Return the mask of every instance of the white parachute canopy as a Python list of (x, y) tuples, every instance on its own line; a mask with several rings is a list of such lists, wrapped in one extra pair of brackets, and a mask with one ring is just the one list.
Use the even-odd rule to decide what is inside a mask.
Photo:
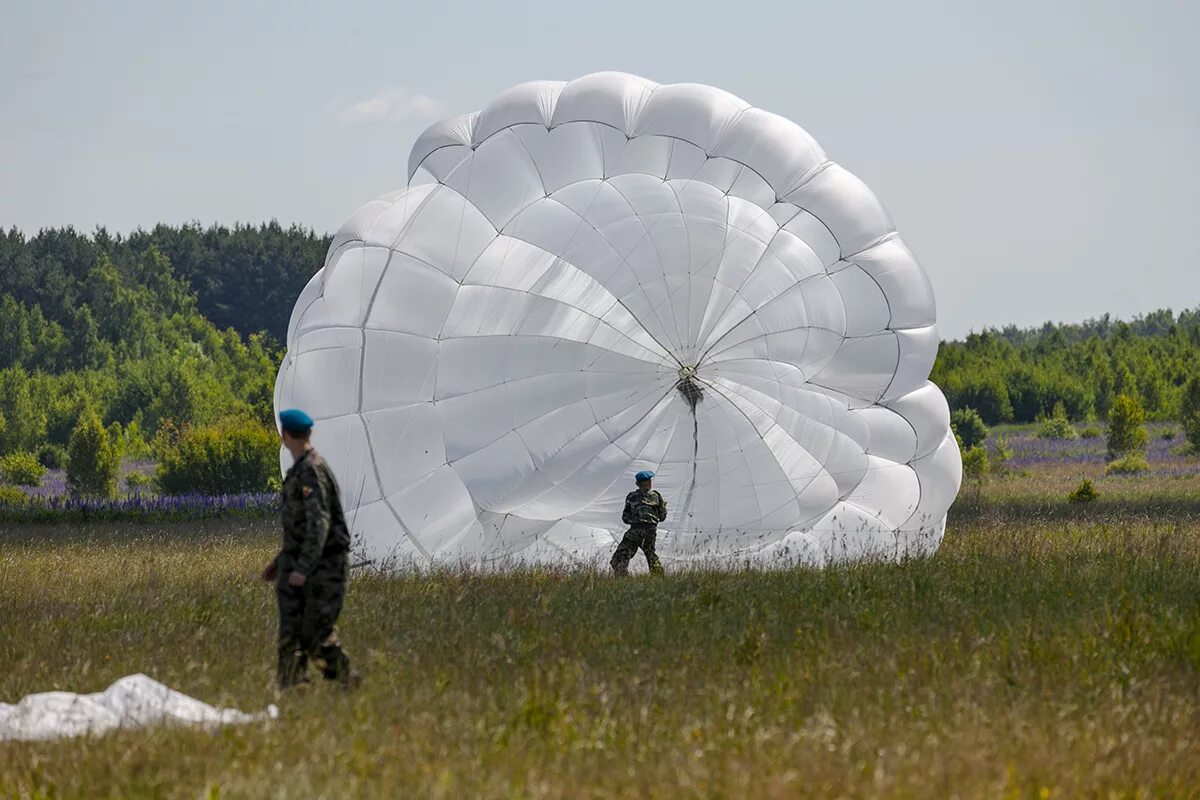
[(46, 740), (81, 735), (99, 735), (121, 728), (134, 728), (160, 724), (185, 724), (209, 727), (264, 721), (278, 716), (278, 710), (273, 704), (260, 713), (247, 713), (232, 709), (214, 707), (179, 692), (142, 674), (134, 674), (119, 679), (102, 692), (83, 694), (55, 691), (27, 695), (15, 704), (0, 703), (0, 742), (15, 740), (21, 741)]
[(624, 73), (597, 73), (573, 81), (524, 83), (501, 94), (483, 111), (436, 123), (417, 140), (409, 159), (409, 186), (362, 206), (334, 237), (324, 268), (311, 279), (294, 308), (276, 389), (276, 408), (301, 407), (315, 418), (314, 444), (336, 470), (358, 555), (388, 564), (592, 561), (611, 550), (635, 471), (651, 469), (670, 507), (658, 541), (663, 559), (721, 565), (809, 563), (932, 552), (943, 537), (946, 512), (960, 486), (961, 465), (945, 399), (928, 378), (938, 345), (931, 283), (865, 183), (832, 161), (801, 127), (716, 88), (692, 84), (662, 85)]

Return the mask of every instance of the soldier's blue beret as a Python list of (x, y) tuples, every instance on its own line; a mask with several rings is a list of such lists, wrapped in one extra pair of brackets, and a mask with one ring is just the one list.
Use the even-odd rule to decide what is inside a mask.
[(291, 434), (304, 434), (309, 432), (312, 428), (314, 423), (309, 414), (299, 409), (288, 409), (280, 412), (279, 417), (280, 426), (285, 431)]
[(635, 482), (639, 483), (643, 481), (647, 481), (652, 479), (656, 474), (652, 471), (645, 470), (643, 471), (639, 471), (635, 476)]

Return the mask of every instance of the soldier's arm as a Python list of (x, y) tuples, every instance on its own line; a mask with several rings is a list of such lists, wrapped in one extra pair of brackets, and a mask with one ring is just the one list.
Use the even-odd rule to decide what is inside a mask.
[(326, 543), (330, 527), (330, 518), (328, 490), (315, 469), (309, 467), (300, 475), (301, 489), (305, 509), (306, 531), (300, 554), (294, 571), (307, 577), (315, 568)]
[(622, 521), (626, 524), (632, 524), (634, 520), (633, 515), (633, 511), (631, 501), (631, 496), (627, 495), (624, 508), (622, 515)]
[(667, 517), (667, 502), (663, 496), (659, 494), (660, 505), (658, 511), (658, 518), (659, 522), (665, 521)]

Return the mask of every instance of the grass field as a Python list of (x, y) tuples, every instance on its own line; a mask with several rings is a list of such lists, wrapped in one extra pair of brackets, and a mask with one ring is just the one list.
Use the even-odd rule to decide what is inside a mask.
[[(529, 572), (489, 577), (459, 573), (396, 577), (360, 573), (353, 582), (341, 629), (367, 683), (349, 696), (327, 687), (283, 699), (277, 722), (218, 731), (164, 728), (40, 744), (0, 743), (0, 797), (1040, 797), (1200, 797), (1200, 461), (1152, 447), (1149, 475), (1105, 476), (1099, 442), (1049, 443), (1017, 429), (1010, 434), (1019, 455), (1003, 475), (963, 487), (943, 548), (932, 559), (775, 573), (695, 573), (621, 581), (590, 573)], [(256, 711), (273, 701), (274, 603), (272, 590), (254, 579), (277, 543), (273, 520), (242, 517), (178, 523), (0, 524), (0, 701), (54, 688), (91, 692), (138, 670), (208, 702)], [(1064, 497), (1084, 477), (1094, 480), (1100, 499), (1088, 504), (1068, 504)]]
[[(0, 795), (16, 797), (621, 797), (870, 797), (1147, 797), (1200, 795), (1200, 519), (1012, 522), (980, 512), (958, 521), (938, 556), (929, 560), (772, 574), (696, 574), (618, 581), (592, 574), (362, 576), (353, 583), (342, 631), (367, 679), (361, 691), (348, 695), (324, 687), (283, 701), (276, 723), (221, 730), (161, 729), (47, 743), (0, 745)], [(0, 699), (53, 688), (92, 691), (139, 670), (208, 702), (258, 710), (272, 700), (273, 596), (254, 576), (275, 545), (270, 522), (204, 522), (189, 527), (121, 526), (6, 530), (0, 557)]]

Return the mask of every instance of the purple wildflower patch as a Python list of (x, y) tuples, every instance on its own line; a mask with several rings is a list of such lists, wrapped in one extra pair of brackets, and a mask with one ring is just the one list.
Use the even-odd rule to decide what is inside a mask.
[(174, 495), (160, 495), (148, 489), (128, 486), (128, 475), (138, 473), (151, 477), (156, 465), (151, 461), (127, 461), (122, 466), (119, 486), (126, 491), (121, 496), (111, 499), (75, 497), (68, 494), (65, 471), (61, 470), (48, 471), (39, 487), (20, 487), (27, 500), (19, 503), (0, 503), (0, 522), (114, 520), (187, 520), (231, 516), (261, 517), (277, 513), (279, 505), (278, 492), (263, 492), (209, 495), (197, 493)]
[(62, 495), (43, 497), (30, 496), (28, 502), (12, 505), (0, 504), (0, 522), (56, 520), (127, 519), (152, 521), (165, 520), (188, 520), (232, 515), (247, 516), (261, 516), (275, 513), (278, 509), (279, 495), (273, 492), (218, 495), (187, 494), (183, 495), (155, 495), (136, 493), (118, 499), (85, 498)]

